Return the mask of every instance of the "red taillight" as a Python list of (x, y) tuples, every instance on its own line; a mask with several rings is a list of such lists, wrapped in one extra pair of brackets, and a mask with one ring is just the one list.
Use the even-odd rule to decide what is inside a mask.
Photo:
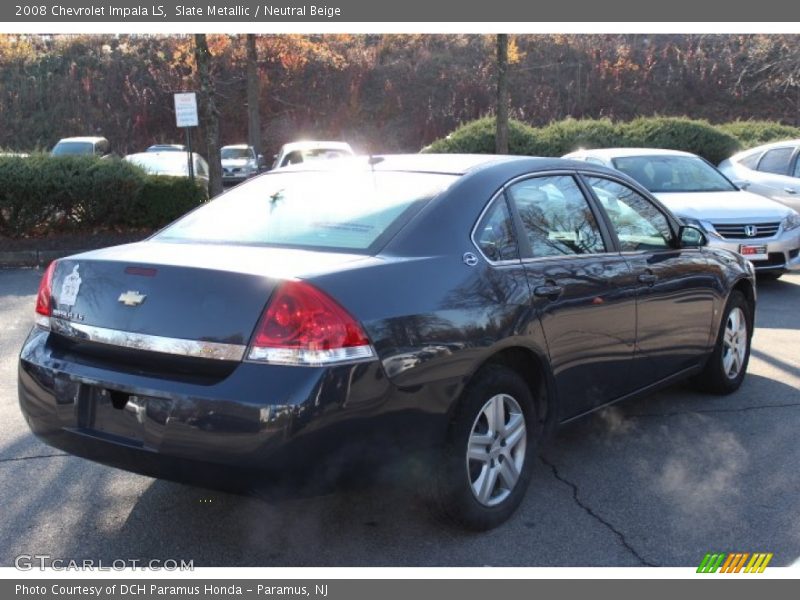
[(35, 313), (44, 317), (50, 317), (52, 313), (51, 298), (52, 300), (52, 279), (56, 264), (56, 261), (52, 261), (43, 274), (39, 287), (36, 302)]
[(251, 346), (249, 359), (284, 364), (316, 365), (365, 359), (374, 356), (369, 340), (358, 322), (331, 297), (309, 284), (302, 282), (290, 281), (284, 283), (274, 294), (256, 330)]

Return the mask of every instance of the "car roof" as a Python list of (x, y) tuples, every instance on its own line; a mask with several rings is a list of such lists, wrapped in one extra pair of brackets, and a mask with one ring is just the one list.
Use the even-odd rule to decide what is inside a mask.
[(95, 143), (101, 141), (107, 141), (105, 137), (99, 136), (79, 136), (77, 137), (69, 137), (60, 139), (58, 143), (65, 142), (78, 142)]
[[(123, 159), (130, 162), (141, 162), (154, 163), (161, 162), (163, 163), (172, 162), (176, 163), (180, 162), (185, 163), (187, 160), (186, 153), (180, 153), (169, 151), (165, 151), (163, 152), (142, 152), (126, 155)], [(193, 157), (197, 159), (203, 159), (197, 152), (192, 152)]]
[(334, 149), (352, 150), (349, 144), (350, 143), (338, 141), (299, 141), (295, 142), (287, 143), (282, 146), (281, 150), (286, 153), (297, 150), (319, 149), (323, 148)]
[(283, 167), (279, 171), (332, 171), (344, 169), (363, 169), (372, 168), (377, 171), (397, 171), (437, 173), (463, 175), (490, 165), (519, 163), (520, 167), (526, 167), (532, 170), (565, 169), (587, 169), (587, 163), (562, 158), (536, 157), (513, 155), (473, 154), (429, 154), (408, 154), (359, 156), (338, 159), (330, 161), (316, 161)]
[(775, 142), (771, 142), (743, 150), (733, 156), (740, 156), (748, 154), (786, 146), (793, 146), (800, 145), (800, 139), (788, 139)]
[(224, 149), (229, 148), (234, 149), (247, 149), (252, 147), (247, 144), (233, 144), (231, 145), (226, 145), (221, 148)]
[(646, 156), (686, 156), (693, 157), (697, 155), (688, 152), (676, 150), (657, 148), (601, 148), (599, 149), (583, 149), (564, 155), (568, 158), (574, 156), (592, 156), (610, 159), (623, 157)]

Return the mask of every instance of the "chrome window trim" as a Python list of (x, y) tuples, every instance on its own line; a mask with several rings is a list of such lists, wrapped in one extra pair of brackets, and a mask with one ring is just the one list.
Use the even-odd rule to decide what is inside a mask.
[[(540, 177), (555, 176), (561, 176), (565, 175), (575, 177), (579, 171), (568, 169), (557, 169), (538, 172), (531, 172), (519, 175), (504, 183), (501, 187), (490, 199), (486, 204), (475, 222), (470, 234), (470, 241), (483, 259), (491, 266), (500, 266), (519, 265), (530, 260), (539, 260), (543, 258), (558, 258), (556, 257), (541, 257), (537, 259), (507, 259), (499, 261), (490, 260), (483, 252), (475, 240), (475, 235), (478, 226), (486, 213), (498, 197), (504, 194), (509, 186), (523, 180)], [(517, 243), (519, 252), (519, 241)]]
[(86, 341), (113, 346), (190, 357), (204, 358), (208, 359), (241, 362), (245, 354), (247, 346), (243, 345), (191, 340), (128, 332), (68, 321), (63, 319), (50, 317), (50, 331), (75, 340)]
[[(531, 173), (519, 176), (507, 182), (502, 188), (501, 192), (505, 192), (509, 187), (520, 181), (541, 177), (564, 176), (570, 176), (578, 182), (578, 177), (582, 171), (574, 170), (564, 169), (562, 170), (555, 170), (543, 171), (539, 173)], [(614, 249), (610, 250), (606, 248), (605, 252), (576, 254), (553, 255), (522, 258), (520, 264), (528, 264), (534, 262), (553, 260), (562, 260), (566, 258), (581, 258), (603, 256), (616, 256), (621, 254)], [(591, 207), (590, 197), (589, 199), (582, 189), (581, 193), (587, 203)], [(595, 218), (599, 227), (598, 215), (594, 214)]]

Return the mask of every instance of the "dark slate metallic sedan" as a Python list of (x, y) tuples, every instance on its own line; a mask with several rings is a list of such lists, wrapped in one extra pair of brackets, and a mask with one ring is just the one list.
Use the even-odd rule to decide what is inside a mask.
[(288, 481), (297, 485), (339, 474), (345, 467), (419, 456), (412, 463), (442, 514), (468, 527), (485, 530), (506, 520), (519, 504), (528, 486), (537, 447), (556, 425), (690, 376), (707, 391), (726, 394), (739, 388), (747, 369), (755, 306), (754, 272), (749, 262), (732, 252), (707, 247), (701, 230), (681, 225), (646, 190), (619, 172), (582, 162), (519, 157), (418, 155), (373, 157), (274, 172), (253, 179), (183, 217), (144, 242), (80, 254), (54, 262), (44, 273), (36, 304), (36, 324), (20, 353), (19, 401), (32, 431), (47, 443), (77, 455), (144, 474), (212, 486), (274, 487)]

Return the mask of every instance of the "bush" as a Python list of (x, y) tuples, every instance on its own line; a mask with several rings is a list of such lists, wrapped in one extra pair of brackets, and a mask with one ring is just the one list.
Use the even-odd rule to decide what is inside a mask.
[(193, 184), (191, 180), (186, 178), (163, 176), (148, 176), (138, 196), (131, 204), (126, 214), (124, 221), (127, 226), (138, 228), (159, 228), (169, 223), (207, 200), (207, 192), (201, 185)]
[(621, 125), (625, 147), (661, 148), (685, 151), (700, 155), (712, 163), (717, 164), (735, 153), (739, 147), (738, 141), (732, 136), (722, 131), (705, 121), (681, 118), (654, 117), (656, 118), (639, 118)]
[(740, 145), (741, 149), (745, 149), (776, 141), (800, 138), (800, 128), (783, 125), (779, 123), (768, 121), (736, 121), (718, 126), (718, 128), (736, 138)]
[[(738, 150), (739, 142), (734, 136), (704, 121), (681, 118), (654, 117), (637, 119), (630, 122), (616, 124), (607, 119), (594, 120), (588, 119), (579, 120), (571, 119), (555, 122), (541, 128), (534, 128), (517, 121), (510, 121), (509, 142), (509, 153), (514, 154), (536, 156), (561, 156), (578, 148), (631, 147), (669, 148), (696, 153), (716, 164)], [(445, 138), (436, 141), (426, 148), (426, 152), (494, 153), (495, 120), (492, 116), (468, 123), (457, 129)]]
[(205, 192), (184, 179), (149, 176), (134, 165), (119, 159), (104, 159), (88, 156), (73, 156), (53, 157), (43, 154), (35, 154), (28, 157), (0, 156), (0, 235), (8, 237), (22, 237), (54, 232), (85, 231), (100, 228), (158, 227), (167, 223), (203, 201)]
[[(427, 153), (467, 153), (490, 154), (495, 152), (495, 135), (496, 121), (494, 117), (487, 117), (468, 123), (457, 129), (445, 138), (439, 139), (422, 150)], [(533, 154), (538, 147), (537, 130), (521, 122), (512, 119), (509, 123), (509, 153), (518, 155)]]
[(562, 156), (567, 153), (580, 149), (615, 147), (625, 144), (623, 133), (620, 126), (613, 123), (608, 119), (601, 119), (597, 120), (585, 119), (578, 120), (569, 118), (561, 121), (554, 122), (538, 130), (538, 137), (540, 138), (539, 155), (544, 156)]

